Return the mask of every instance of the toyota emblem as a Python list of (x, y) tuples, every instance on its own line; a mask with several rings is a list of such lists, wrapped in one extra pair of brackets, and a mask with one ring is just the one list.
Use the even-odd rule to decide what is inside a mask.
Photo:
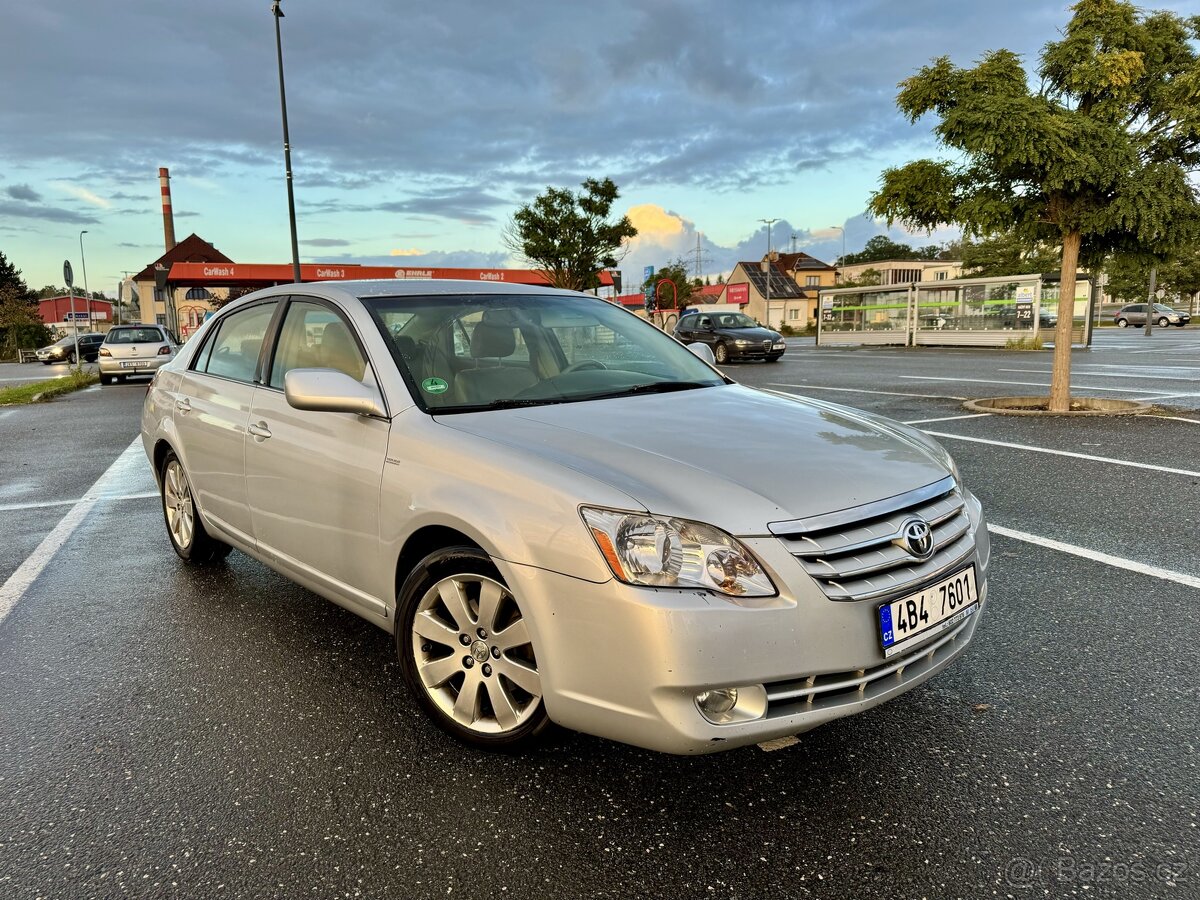
[(902, 523), (899, 536), (896, 543), (917, 560), (924, 561), (930, 558), (934, 551), (934, 538), (932, 529), (929, 523), (920, 517), (912, 517), (907, 519)]

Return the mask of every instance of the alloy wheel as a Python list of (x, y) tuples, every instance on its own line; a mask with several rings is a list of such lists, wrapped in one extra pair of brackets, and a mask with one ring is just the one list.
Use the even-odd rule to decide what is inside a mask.
[(185, 549), (191, 545), (195, 531), (195, 511), (189, 485), (178, 460), (171, 458), (165, 469), (163, 479), (163, 499), (169, 533), (176, 545)]
[(461, 727), (481, 735), (502, 735), (514, 731), (529, 720), (541, 705), (541, 683), (527, 624), (511, 592), (499, 582), (485, 575), (459, 573), (438, 580), (425, 592), (414, 615), (411, 632), (412, 652), (422, 687), (439, 710)]

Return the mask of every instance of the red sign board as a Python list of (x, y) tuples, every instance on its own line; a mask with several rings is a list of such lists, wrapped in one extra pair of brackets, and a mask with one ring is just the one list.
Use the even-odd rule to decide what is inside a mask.
[[(305, 282), (376, 279), (401, 280), (453, 279), (533, 285), (547, 285), (547, 277), (537, 270), (399, 267), (344, 264), (301, 264), (301, 280)], [(284, 264), (192, 263), (177, 262), (170, 267), (169, 281), (179, 284), (222, 285), (280, 284), (293, 282), (292, 266)], [(612, 286), (611, 272), (600, 271), (599, 278), (601, 286)]]
[(725, 296), (727, 303), (745, 304), (749, 302), (749, 285), (746, 283), (730, 284), (726, 285)]

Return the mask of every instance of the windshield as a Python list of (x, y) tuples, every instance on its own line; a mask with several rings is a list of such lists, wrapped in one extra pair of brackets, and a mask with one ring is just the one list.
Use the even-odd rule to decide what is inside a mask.
[(726, 328), (755, 328), (760, 326), (755, 320), (744, 314), (738, 313), (723, 313), (713, 316), (714, 323), (717, 327)]
[(1168, 306), (1161, 304), (1156, 303), (1154, 307), (1156, 311), (1163, 312), (1173, 313), (1176, 311), (1174, 309)]
[(361, 298), (374, 317), (412, 391), (424, 410), (435, 412), (460, 412), (593, 400), (637, 394), (697, 389), (726, 383), (724, 378), (656, 327), (605, 301), (577, 296), (488, 294)]
[(162, 333), (155, 327), (127, 327), (125, 328), (113, 328), (108, 335), (106, 341), (111, 344), (161, 343), (165, 340)]

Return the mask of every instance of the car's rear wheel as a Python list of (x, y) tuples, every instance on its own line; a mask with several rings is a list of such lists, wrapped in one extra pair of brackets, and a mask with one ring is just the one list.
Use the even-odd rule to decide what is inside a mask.
[(196, 509), (188, 479), (176, 454), (172, 451), (166, 455), (161, 469), (160, 486), (163, 510), (169, 538), (177, 554), (184, 560), (194, 563), (206, 563), (226, 557), (232, 548), (228, 545), (211, 537), (205, 529)]
[(727, 347), (723, 342), (718, 342), (714, 347), (714, 358), (716, 363), (720, 364), (724, 364), (728, 361), (729, 355)]
[(425, 558), (405, 581), (398, 598), (396, 640), (401, 669), (420, 706), (438, 726), (461, 741), (486, 749), (511, 751), (523, 749), (538, 740), (551, 724), (544, 707), (539, 669), (527, 623), (517, 600), (488, 556), (476, 547), (453, 547), (438, 551)]
[(105, 374), (99, 375), (101, 386), (107, 385), (111, 385), (113, 382), (113, 377)]
[(1128, 321), (1123, 318), (1118, 318), (1116, 321), (1116, 325), (1119, 327), (1124, 328), (1128, 326)]

